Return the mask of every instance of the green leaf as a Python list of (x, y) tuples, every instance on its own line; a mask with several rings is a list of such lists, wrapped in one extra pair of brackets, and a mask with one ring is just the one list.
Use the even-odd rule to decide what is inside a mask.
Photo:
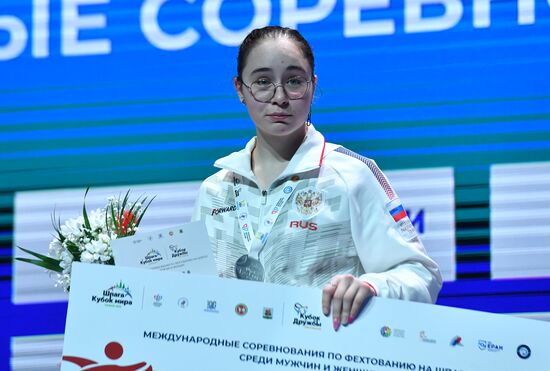
[(38, 258), (38, 260), (25, 258), (16, 258), (16, 260), (32, 264), (54, 271), (61, 273), (64, 270), (59, 266), (60, 260), (55, 259), (45, 255), (40, 254), (30, 250), (18, 246), (18, 248), (27, 253)]
[(128, 213), (134, 213), (134, 209), (135, 209), (137, 204), (140, 203), (141, 203), (139, 199), (138, 198), (137, 203), (136, 201), (128, 211)]
[(88, 217), (85, 204), (85, 200), (90, 188), (91, 187), (87, 187), (84, 197), (83, 208), (83, 215), (85, 226), (88, 230), (91, 230), (91, 226)]
[(52, 224), (54, 229), (58, 236), (58, 240), (62, 243), (64, 242), (66, 238), (65, 237), (62, 233), (61, 230), (61, 225), (60, 218), (57, 218), (57, 224), (56, 222), (55, 207), (54, 210), (51, 216)]
[(43, 261), (50, 264), (59, 264), (60, 260), (55, 259), (50, 257), (24, 248), (19, 246), (17, 246), (18, 248), (27, 253), (40, 259), (40, 261)]
[(71, 241), (67, 241), (66, 244), (67, 248), (69, 251), (73, 256), (74, 260), (80, 261), (81, 253), (79, 248), (76, 244)]
[[(136, 227), (138, 227), (141, 222), (142, 219), (150, 205), (156, 197), (155, 195), (147, 204), (143, 209), (143, 210), (140, 215), (137, 221), (136, 222)], [(144, 200), (145, 202), (145, 199)]]
[(32, 264), (58, 273), (62, 273), (63, 269), (58, 265), (60, 264), (54, 265), (53, 265), (44, 261), (24, 258), (15, 258), (16, 260)]
[(110, 227), (108, 221), (108, 210), (110, 207), (110, 203), (107, 207), (105, 214), (105, 223), (107, 235), (110, 236)]
[(119, 225), (117, 222), (116, 215), (115, 216), (114, 206), (113, 208), (112, 205), (108, 208), (110, 208), (112, 217), (113, 225), (113, 227), (116, 232), (117, 236), (120, 236), (120, 232)]
[(129, 198), (130, 191), (129, 189), (126, 193), (121, 206), (121, 211), (123, 212), (125, 209), (127, 202)]

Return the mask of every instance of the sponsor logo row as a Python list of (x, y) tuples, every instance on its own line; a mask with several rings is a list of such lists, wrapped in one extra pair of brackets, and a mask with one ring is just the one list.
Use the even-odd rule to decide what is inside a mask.
[[(100, 294), (91, 296), (91, 303), (102, 304), (107, 307), (120, 308), (133, 306), (135, 302), (132, 292), (128, 284), (120, 281), (103, 290)], [(313, 329), (321, 329), (322, 325), (320, 315), (315, 314), (310, 311), (307, 306), (297, 302), (293, 305), (294, 313), (293, 324), (302, 327)], [(149, 298), (143, 298), (147, 302), (149, 299), (153, 307), (159, 308), (168, 305), (176, 306), (181, 309), (185, 309), (189, 307), (190, 303), (188, 298), (184, 297), (179, 297), (176, 303), (168, 303), (161, 293), (155, 293)], [(204, 312), (211, 313), (219, 313), (218, 302), (212, 299), (207, 299), (204, 303)], [(235, 314), (239, 316), (246, 316), (249, 312), (247, 304), (241, 302), (235, 304), (234, 309)], [(269, 320), (273, 319), (274, 307), (263, 307), (261, 314), (262, 318)]]
[[(130, 287), (121, 281), (103, 290), (100, 295), (93, 295), (91, 298), (92, 303), (103, 304), (108, 307), (119, 307), (132, 306), (134, 301)], [(307, 306), (297, 302), (294, 305), (294, 316), (292, 324), (298, 326), (311, 329), (322, 329), (321, 317), (309, 310)], [(181, 309), (185, 309), (189, 307), (189, 299), (185, 297), (180, 297), (176, 303), (166, 303), (162, 295), (156, 292), (150, 299), (153, 307), (161, 307), (165, 305), (174, 305)], [(496, 353), (504, 351), (504, 346), (485, 339), (477, 339), (477, 348), (481, 351)], [(381, 337), (386, 338), (394, 337), (397, 338), (406, 338), (407, 335), (405, 329), (392, 328), (388, 326), (384, 326), (379, 329)], [(524, 344), (517, 345), (516, 354), (522, 359), (528, 359), (531, 355), (531, 350), (529, 346)], [(209, 299), (205, 301), (203, 311), (210, 313), (219, 313), (217, 300)], [(426, 343), (434, 344), (439, 343), (437, 339), (431, 337), (425, 330), (421, 330), (418, 334), (419, 341)], [(239, 316), (245, 316), (249, 314), (248, 306), (241, 302), (234, 305), (234, 313)], [(464, 347), (464, 342), (462, 336), (457, 335), (445, 340), (452, 347)], [(274, 311), (273, 307), (263, 307), (261, 313), (255, 313), (264, 319), (269, 320), (273, 319)]]
[[(293, 325), (314, 329), (321, 329), (322, 325), (321, 322), (321, 317), (312, 313), (308, 310), (308, 307), (300, 303), (294, 303), (294, 310), (295, 314), (293, 320)], [(205, 303), (203, 308), (204, 312), (213, 313), (219, 313), (217, 301), (208, 299)], [(234, 307), (234, 313), (239, 316), (245, 316), (249, 313), (248, 306), (244, 303), (237, 303)], [(261, 318), (269, 320), (273, 319), (274, 308), (264, 306), (261, 313), (257, 313), (257, 315), (261, 314)], [(189, 299), (185, 297), (180, 297), (177, 302), (177, 308), (186, 309), (189, 305)], [(153, 297), (153, 305), (159, 307), (163, 305), (163, 297), (159, 294), (155, 294)]]
[[(485, 339), (478, 339), (476, 348), (480, 351), (493, 352), (493, 353), (504, 352), (504, 346)], [(383, 326), (380, 330), (381, 336), (385, 338), (393, 337), (400, 338), (406, 338), (405, 330), (401, 329), (391, 328), (388, 326)], [(522, 359), (528, 359), (531, 355), (531, 350), (529, 346), (524, 344), (517, 345), (516, 352), (517, 356)], [(418, 338), (420, 342), (435, 344), (439, 341), (429, 336), (425, 330), (418, 331)], [(464, 343), (463, 339), (459, 334), (450, 339), (446, 339), (450, 347), (464, 347)]]

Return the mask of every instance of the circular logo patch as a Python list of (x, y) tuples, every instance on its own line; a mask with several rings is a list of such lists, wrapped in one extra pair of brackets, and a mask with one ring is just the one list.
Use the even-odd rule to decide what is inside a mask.
[(182, 308), (182, 309), (187, 307), (188, 305), (188, 299), (184, 297), (181, 297), (178, 301), (178, 307)]
[(530, 348), (526, 345), (522, 344), (523, 345), (518, 346), (517, 350), (517, 354), (520, 358), (525, 359), (529, 358), (531, 354), (531, 352)]
[(235, 310), (236, 314), (243, 316), (247, 314), (248, 309), (246, 305), (241, 303), (236, 305)]
[(387, 326), (385, 326), (381, 328), (380, 332), (383, 337), (388, 337), (390, 336), (392, 332), (390, 328)]

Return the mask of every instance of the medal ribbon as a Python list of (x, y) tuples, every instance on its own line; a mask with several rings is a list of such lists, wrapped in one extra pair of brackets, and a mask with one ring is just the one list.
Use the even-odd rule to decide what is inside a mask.
[(276, 195), (277, 202), (274, 203), (267, 217), (260, 224), (261, 218), (261, 214), (260, 217), (258, 232), (254, 233), (248, 210), (248, 202), (243, 198), (241, 185), (242, 181), (242, 176), (234, 176), (234, 192), (238, 219), (241, 233), (249, 256), (258, 259), (261, 251), (265, 245), (275, 223), (283, 207), (291, 196), (296, 187), (290, 184), (295, 183), (289, 179), (282, 188)]

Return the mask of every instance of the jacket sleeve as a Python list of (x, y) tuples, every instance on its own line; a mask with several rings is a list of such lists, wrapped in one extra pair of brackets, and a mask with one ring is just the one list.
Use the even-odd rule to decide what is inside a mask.
[(363, 164), (357, 164), (361, 170), (351, 177), (347, 177), (352, 235), (361, 261), (366, 273), (359, 277), (374, 288), (376, 296), (431, 303), (435, 302), (443, 281), (437, 265), (428, 255), (413, 226), (401, 205), (400, 201), (387, 179), (372, 160), (362, 158)]

